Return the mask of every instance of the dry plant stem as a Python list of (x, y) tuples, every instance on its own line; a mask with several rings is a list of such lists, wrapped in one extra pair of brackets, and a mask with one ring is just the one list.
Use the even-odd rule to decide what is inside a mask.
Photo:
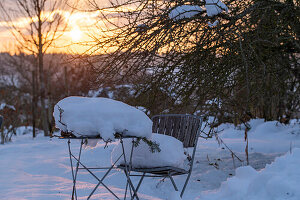
[(217, 134), (215, 134), (217, 141), (218, 141), (225, 146), (226, 149), (230, 151), (231, 155), (238, 159), (240, 162), (245, 162), (239, 158), (226, 144)]
[(235, 161), (233, 153), (231, 153), (231, 156), (233, 161), (233, 165), (234, 169), (236, 168)]

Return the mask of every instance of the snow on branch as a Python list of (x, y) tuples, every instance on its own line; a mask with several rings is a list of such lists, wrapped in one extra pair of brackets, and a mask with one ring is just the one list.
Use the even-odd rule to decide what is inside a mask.
[[(181, 5), (171, 9), (171, 11), (169, 13), (169, 18), (173, 20), (174, 21), (191, 18), (198, 14), (205, 12), (205, 10), (198, 5)], [(204, 5), (206, 10), (207, 16), (210, 17), (216, 16), (224, 11), (228, 12), (228, 7), (220, 0), (206, 0)], [(216, 26), (218, 23), (216, 20), (215, 23), (210, 23), (209, 26), (212, 27)]]
[(2, 109), (6, 108), (16, 111), (15, 107), (13, 105), (9, 105), (5, 103), (1, 103), (0, 106), (0, 110), (4, 110)]
[(208, 22), (208, 26), (211, 28), (212, 28), (218, 25), (219, 21), (217, 19), (216, 21), (212, 22), (214, 23)]
[(194, 5), (183, 5), (176, 7), (170, 11), (169, 16), (169, 18), (174, 20), (175, 21), (188, 18), (191, 18), (198, 14), (202, 12), (203, 10), (200, 6)]
[(207, 14), (210, 17), (212, 17), (219, 14), (219, 13), (223, 12), (223, 10), (227, 12), (228, 12), (228, 7), (220, 0), (206, 0), (205, 6)]

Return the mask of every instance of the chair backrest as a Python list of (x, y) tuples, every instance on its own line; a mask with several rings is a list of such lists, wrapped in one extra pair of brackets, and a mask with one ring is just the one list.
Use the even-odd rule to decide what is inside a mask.
[(190, 147), (195, 147), (199, 135), (202, 122), (202, 118), (198, 116), (193, 115), (179, 114), (165, 114), (163, 115), (156, 115), (152, 117), (153, 125), (152, 129), (153, 133), (157, 133), (167, 135), (174, 137), (182, 142), (185, 148)]

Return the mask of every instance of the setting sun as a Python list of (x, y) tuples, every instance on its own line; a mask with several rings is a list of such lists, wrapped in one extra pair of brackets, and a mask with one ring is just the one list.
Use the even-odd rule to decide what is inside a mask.
[(79, 41), (80, 40), (82, 36), (82, 32), (78, 27), (74, 27), (69, 33), (69, 34), (73, 41)]

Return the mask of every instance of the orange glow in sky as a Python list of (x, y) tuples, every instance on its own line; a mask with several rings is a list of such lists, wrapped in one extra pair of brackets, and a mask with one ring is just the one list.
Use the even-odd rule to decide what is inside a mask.
[[(71, 54), (78, 53), (83, 53), (88, 48), (78, 44), (89, 40), (88, 33), (95, 31), (96, 32), (95, 28), (99, 22), (99, 12), (76, 12), (71, 15), (66, 11), (56, 11), (65, 16), (66, 20), (68, 17), (68, 21), (64, 23), (68, 23), (68, 27), (63, 34), (55, 43), (55, 48), (50, 48), (48, 52), (54, 52), (73, 53)], [(13, 53), (16, 49), (17, 43), (13, 35), (7, 26), (6, 22), (0, 20), (0, 52), (9, 52)], [(25, 28), (29, 26), (31, 21), (24, 18), (20, 18), (13, 22), (18, 28)]]

